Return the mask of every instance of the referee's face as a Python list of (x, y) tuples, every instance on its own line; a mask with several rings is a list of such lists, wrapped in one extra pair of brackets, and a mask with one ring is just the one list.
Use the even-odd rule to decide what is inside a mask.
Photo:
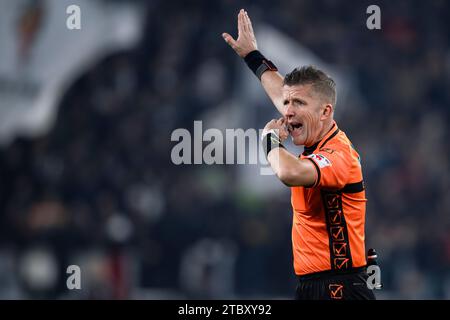
[(285, 118), (287, 121), (289, 131), (295, 145), (300, 145), (311, 146), (315, 143), (320, 140), (322, 132), (324, 128), (324, 122), (321, 116), (321, 100), (315, 93), (310, 84), (306, 85), (283, 86), (283, 102), (285, 110)]

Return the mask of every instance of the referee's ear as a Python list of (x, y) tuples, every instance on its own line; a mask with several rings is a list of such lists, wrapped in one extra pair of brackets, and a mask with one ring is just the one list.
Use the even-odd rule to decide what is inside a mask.
[(332, 104), (326, 104), (323, 109), (322, 112), (321, 116), (321, 120), (326, 120), (328, 118), (333, 117), (334, 108)]

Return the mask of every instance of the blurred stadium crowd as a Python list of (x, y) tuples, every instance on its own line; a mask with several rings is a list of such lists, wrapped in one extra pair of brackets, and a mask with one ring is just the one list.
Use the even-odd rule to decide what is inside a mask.
[[(194, 120), (202, 119), (203, 112), (219, 106), (228, 100), (240, 68), (246, 68), (221, 39), (221, 32), (235, 30), (235, 17), (240, 7), (246, 7), (256, 24), (263, 20), (312, 50), (327, 62), (348, 69), (356, 75), (365, 106), (350, 106), (351, 113), (340, 115), (339, 126), (349, 135), (362, 157), (368, 196), (367, 225), (367, 245), (378, 249), (384, 287), (377, 297), (411, 299), (450, 298), (450, 172), (449, 168), (450, 68), (450, 9), (447, 1), (379, 2), (382, 12), (382, 31), (369, 31), (365, 26), (367, 5), (341, 1), (272, 1), (244, 2), (222, 1), (150, 1), (144, 38), (137, 49), (110, 56), (77, 80), (63, 98), (55, 125), (46, 135), (32, 139), (19, 138), (0, 151), (0, 298), (255, 298), (292, 297), (295, 288), (290, 239), (291, 211), (289, 195), (259, 198), (236, 191), (236, 166), (175, 166), (170, 159), (170, 134), (174, 128), (192, 128)], [(66, 267), (71, 264), (81, 265), (83, 291), (66, 290)]]

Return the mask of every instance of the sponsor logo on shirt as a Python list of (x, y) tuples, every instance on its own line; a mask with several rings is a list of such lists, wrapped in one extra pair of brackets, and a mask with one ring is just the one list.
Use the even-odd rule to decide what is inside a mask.
[(324, 156), (320, 154), (312, 154), (306, 157), (311, 158), (312, 158), (317, 164), (320, 168), (325, 168), (323, 167), (331, 166), (331, 161)]

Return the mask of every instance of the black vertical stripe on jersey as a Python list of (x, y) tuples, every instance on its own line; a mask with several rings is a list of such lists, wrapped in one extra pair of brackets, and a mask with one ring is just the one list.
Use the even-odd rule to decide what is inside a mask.
[[(348, 234), (347, 226), (343, 209), (342, 204), (342, 193), (338, 191), (328, 191), (322, 190), (321, 192), (324, 208), (326, 224), (329, 240), (330, 261), (331, 269), (338, 271), (343, 271), (349, 269), (353, 267), (353, 265)], [(344, 239), (343, 241), (347, 247), (346, 255), (343, 257), (339, 257), (335, 256), (333, 248), (333, 243), (337, 243), (333, 239), (332, 235), (330, 219), (330, 209), (327, 205), (327, 195), (336, 195), (338, 198), (338, 204), (337, 209), (342, 211), (342, 218), (341, 222), (339, 226), (343, 227), (343, 235)], [(345, 258), (349, 259), (348, 268), (344, 269), (337, 269), (334, 262), (336, 258)]]

